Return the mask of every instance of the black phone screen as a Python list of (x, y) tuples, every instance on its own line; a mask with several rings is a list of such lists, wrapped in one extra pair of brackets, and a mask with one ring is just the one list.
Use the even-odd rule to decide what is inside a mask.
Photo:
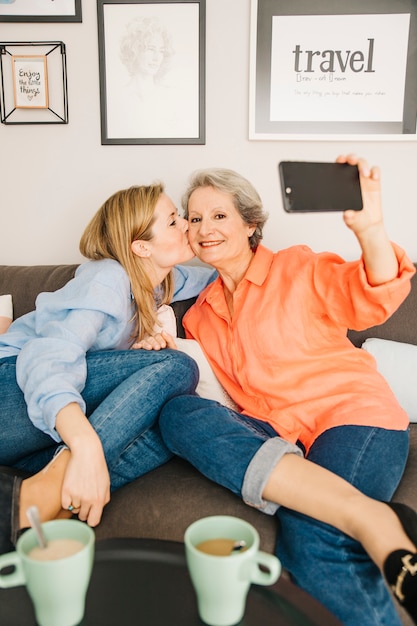
[(284, 208), (288, 212), (319, 212), (357, 210), (361, 210), (363, 207), (358, 168), (352, 165), (343, 163), (327, 163), (291, 161), (279, 162), (279, 171)]

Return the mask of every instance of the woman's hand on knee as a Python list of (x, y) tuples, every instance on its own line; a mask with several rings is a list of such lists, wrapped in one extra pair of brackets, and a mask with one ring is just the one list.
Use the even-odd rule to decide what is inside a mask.
[(103, 509), (110, 499), (110, 478), (101, 442), (97, 434), (77, 403), (71, 403), (58, 412), (56, 426), (57, 431), (70, 450), (71, 454), (65, 474), (61, 490), (61, 504), (63, 509), (71, 511), (77, 514), (81, 520), (87, 521), (90, 526), (96, 526), (100, 521)]
[(97, 526), (101, 519), (104, 507), (110, 500), (110, 479), (108, 470), (101, 444), (98, 439), (99, 446), (82, 445), (71, 451), (71, 456), (63, 482), (61, 500), (63, 509), (69, 510), (78, 515), (79, 519), (86, 522), (91, 526)]

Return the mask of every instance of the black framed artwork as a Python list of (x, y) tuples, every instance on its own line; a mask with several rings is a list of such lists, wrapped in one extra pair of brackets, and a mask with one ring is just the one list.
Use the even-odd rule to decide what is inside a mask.
[(205, 144), (205, 0), (166, 0), (162, 1), (120, 0), (97, 0), (101, 115), (101, 144)]
[(82, 13), (81, 0), (0, 0), (0, 21), (9, 22), (82, 22)]
[(0, 42), (0, 119), (2, 124), (68, 124), (68, 100), (66, 50), (65, 43), (61, 41), (35, 42)]
[(316, 0), (251, 0), (250, 116), (249, 139), (415, 139), (417, 112), (417, 0)]

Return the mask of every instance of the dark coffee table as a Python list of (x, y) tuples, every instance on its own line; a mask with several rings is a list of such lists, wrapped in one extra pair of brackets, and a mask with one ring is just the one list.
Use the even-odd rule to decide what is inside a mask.
[[(87, 597), (86, 614), (81, 626), (162, 626), (166, 624), (172, 626), (201, 626), (194, 593), (187, 571), (183, 543), (146, 539), (111, 539), (97, 542), (94, 569)], [(252, 586), (248, 595), (246, 612), (241, 626), (308, 626), (341, 626), (339, 621), (310, 596), (282, 577), (276, 584), (270, 587)], [(5, 626), (36, 626), (31, 602), (24, 586), (11, 589), (0, 589), (0, 625)]]

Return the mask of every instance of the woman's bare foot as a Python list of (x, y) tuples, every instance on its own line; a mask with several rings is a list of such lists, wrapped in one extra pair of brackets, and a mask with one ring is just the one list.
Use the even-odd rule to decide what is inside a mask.
[(29, 526), (29, 521), (26, 515), (26, 511), (30, 505), (35, 505), (38, 507), (41, 521), (47, 521), (58, 518), (71, 518), (72, 512), (63, 510), (61, 506), (61, 492), (66, 469), (70, 458), (70, 451), (64, 447), (50, 462), (45, 468), (36, 474), (24, 480), (22, 483), (20, 495), (19, 520), (20, 529)]

